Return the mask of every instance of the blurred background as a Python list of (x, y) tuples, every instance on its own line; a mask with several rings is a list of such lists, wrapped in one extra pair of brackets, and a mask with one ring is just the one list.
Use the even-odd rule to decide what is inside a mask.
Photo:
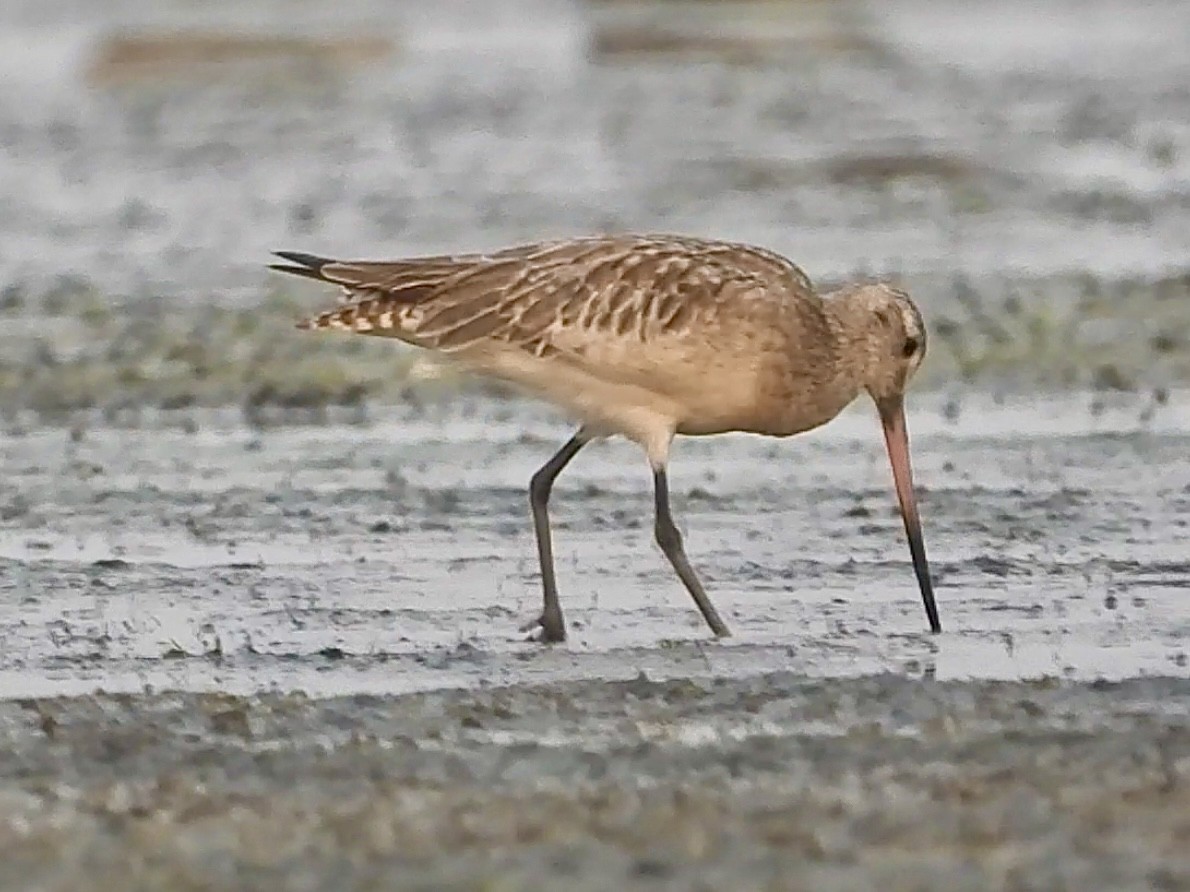
[(526, 240), (604, 231), (672, 231), (760, 243), (789, 255), (822, 284), (873, 274), (899, 279), (922, 303), (934, 336), (919, 386), (1004, 391), (1085, 389), (1139, 393), (1152, 403), (1190, 376), (1190, 58), (1190, 4), (1173, 0), (1135, 4), (1098, 0), (1005, 3), (832, 0), (392, 0), (191, 2), (187, 0), (5, 0), (0, 42), (0, 410), (7, 419), (68, 417), (82, 410), (134, 417), (146, 408), (241, 405), (245, 412), (354, 410), (454, 380), (393, 343), (302, 335), (290, 323), (330, 295), (264, 271), (274, 248), (365, 258), (482, 249)]

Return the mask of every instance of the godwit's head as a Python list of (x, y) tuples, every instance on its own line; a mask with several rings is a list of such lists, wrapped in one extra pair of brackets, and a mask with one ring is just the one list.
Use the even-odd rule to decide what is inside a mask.
[(912, 479), (907, 430), (904, 413), (904, 394), (908, 382), (919, 368), (926, 351), (926, 332), (920, 312), (905, 292), (885, 284), (868, 284), (845, 289), (838, 297), (837, 312), (846, 319), (844, 352), (853, 350), (854, 356), (849, 366), (876, 403), (882, 425), (915, 570), (931, 629), (935, 633), (941, 630), (925, 553)]
[(858, 347), (864, 353), (861, 373), (862, 385), (878, 404), (900, 399), (908, 383), (923, 361), (927, 345), (926, 331), (920, 312), (906, 293), (885, 283), (857, 286), (846, 295), (853, 317), (858, 323)]

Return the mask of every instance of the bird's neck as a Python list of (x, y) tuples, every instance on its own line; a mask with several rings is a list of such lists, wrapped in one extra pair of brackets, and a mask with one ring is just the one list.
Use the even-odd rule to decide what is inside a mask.
[(824, 296), (823, 306), (834, 344), (834, 360), (832, 374), (827, 386), (836, 396), (842, 407), (854, 400), (864, 388), (873, 359), (870, 341), (871, 311), (859, 300), (857, 289), (844, 288)]
[(786, 436), (813, 429), (830, 421), (855, 399), (863, 389), (869, 352), (863, 340), (862, 317), (841, 292), (834, 295), (825, 295), (820, 306), (822, 314), (798, 314), (791, 337), (795, 352), (793, 361), (782, 365), (778, 384), (771, 397), (784, 407), (775, 423), (763, 422), (756, 430), (779, 436)]

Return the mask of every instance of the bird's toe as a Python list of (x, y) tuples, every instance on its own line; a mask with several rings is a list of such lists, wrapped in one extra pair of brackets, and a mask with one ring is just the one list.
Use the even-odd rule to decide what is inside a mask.
[(552, 617), (544, 613), (519, 627), (519, 631), (529, 633), (527, 640), (542, 643), (560, 643), (566, 640), (565, 626), (560, 617)]

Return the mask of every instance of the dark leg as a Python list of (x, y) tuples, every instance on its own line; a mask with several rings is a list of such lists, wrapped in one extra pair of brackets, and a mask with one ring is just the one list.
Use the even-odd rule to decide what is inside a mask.
[(686, 557), (680, 533), (673, 521), (670, 511), (666, 470), (662, 468), (654, 470), (655, 497), (655, 536), (657, 542), (696, 603), (705, 620), (716, 636), (721, 637), (730, 636), (730, 631), (718, 614)]
[(532, 477), (530, 487), (530, 501), (538, 549), (544, 598), (543, 611), (539, 618), (521, 629), (525, 632), (540, 625), (542, 642), (560, 642), (565, 640), (565, 626), (557, 592), (552, 547), (552, 541), (547, 507), (554, 480), (588, 441), (590, 436), (581, 429), (548, 461)]

